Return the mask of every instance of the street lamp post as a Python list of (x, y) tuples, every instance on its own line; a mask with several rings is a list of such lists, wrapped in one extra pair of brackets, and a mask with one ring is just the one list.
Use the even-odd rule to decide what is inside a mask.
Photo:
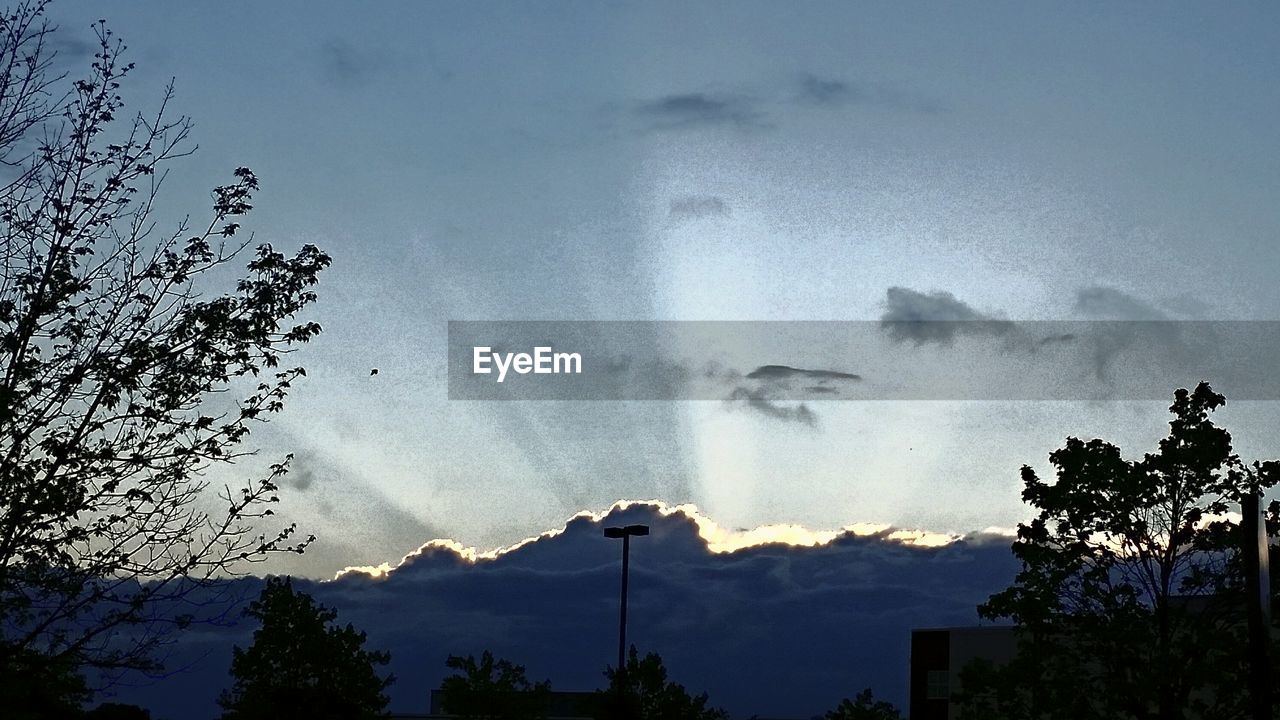
[(605, 537), (614, 539), (621, 538), (623, 542), (622, 551), (622, 571), (618, 657), (617, 672), (621, 674), (625, 673), (626, 654), (626, 634), (629, 558), (629, 542), (631, 536), (647, 536), (649, 532), (649, 526), (636, 524), (623, 527), (609, 527), (604, 529)]

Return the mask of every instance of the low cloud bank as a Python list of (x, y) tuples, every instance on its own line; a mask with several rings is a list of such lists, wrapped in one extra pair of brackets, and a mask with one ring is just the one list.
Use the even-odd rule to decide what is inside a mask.
[[(975, 605), (1008, 583), (1015, 571), (1007, 535), (978, 534), (960, 538), (871, 525), (821, 532), (790, 525), (728, 531), (688, 506), (622, 502), (604, 513), (577, 515), (562, 528), (501, 551), (480, 553), (446, 541), (428, 543), (393, 567), (348, 571), (331, 581), (294, 581), (297, 586), (339, 611), (339, 620), (368, 631), (370, 645), (392, 652), (392, 710), (425, 713), (430, 690), (445, 676), (445, 656), (489, 650), (527, 666), (531, 675), (565, 691), (599, 688), (604, 667), (615, 657), (620, 545), (601, 536), (605, 525), (640, 523), (651, 525), (652, 535), (633, 541), (628, 638), (642, 650), (661, 653), (674, 677), (691, 689), (703, 690), (735, 716), (809, 717), (868, 685), (905, 708), (910, 629), (976, 623)], [(155, 718), (216, 717), (216, 695), (226, 684), (232, 645), (248, 643), (253, 627), (243, 622), (231, 627), (205, 627), (183, 636), (172, 652), (168, 667), (179, 671), (157, 682), (116, 688), (116, 699), (150, 707)], [(262, 581), (247, 577), (226, 583), (242, 598), (253, 598)]]

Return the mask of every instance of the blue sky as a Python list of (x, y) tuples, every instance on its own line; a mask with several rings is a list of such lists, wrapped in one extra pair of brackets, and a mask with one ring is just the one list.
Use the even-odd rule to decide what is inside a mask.
[[(302, 3), (191, 5), (58, 3), (53, 7), (70, 61), (101, 13), (129, 44), (138, 68), (126, 87), (133, 109), (151, 108), (168, 78), (177, 79), (175, 108), (194, 117), (199, 152), (173, 169), (160, 219), (204, 208), (208, 190), (241, 164), (253, 168), (264, 184), (248, 227), (279, 247), (315, 242), (334, 255), (315, 313), (326, 333), (299, 358), (310, 373), (285, 416), (259, 435), (263, 464), (289, 451), (298, 459), (284, 513), (321, 537), (313, 553), (274, 568), (325, 577), (346, 566), (390, 563), (433, 537), (485, 548), (511, 543), (626, 497), (693, 503), (728, 528), (787, 523), (828, 530), (866, 521), (954, 534), (1021, 521), (1017, 467), (1043, 461), (1067, 434), (1102, 435), (1137, 453), (1152, 446), (1164, 429), (1163, 403), (825, 403), (818, 424), (799, 423), (723, 403), (484, 403), (447, 401), (444, 370), (446, 320), (473, 319), (874, 320), (886, 313), (889, 287), (948, 293), (981, 313), (1013, 319), (1087, 318), (1102, 287), (1119, 317), (1139, 306), (1171, 318), (1272, 319), (1279, 317), (1280, 131), (1280, 7), (1264, 3), (947, 4), (905, 3), (389, 3), (366, 6)], [(1273, 403), (1234, 403), (1222, 414), (1244, 458), (1275, 457)], [(805, 366), (805, 347), (775, 362)]]

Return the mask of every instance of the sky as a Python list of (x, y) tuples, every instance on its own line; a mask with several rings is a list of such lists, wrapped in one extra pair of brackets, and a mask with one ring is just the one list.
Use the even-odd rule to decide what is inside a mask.
[[(311, 552), (265, 569), (329, 579), (346, 567), (393, 565), (434, 538), (484, 550), (505, 547), (626, 499), (691, 505), (726, 529), (782, 525), (822, 532), (868, 523), (950, 536), (1010, 528), (1029, 516), (1019, 497), (1021, 464), (1047, 469), (1047, 455), (1069, 435), (1106, 437), (1136, 456), (1164, 434), (1168, 400), (778, 402), (746, 394), (701, 401), (468, 401), (448, 399), (446, 331), (450, 320), (713, 320), (763, 321), (994, 318), (1011, 320), (1164, 319), (1271, 320), (1280, 317), (1280, 202), (1280, 83), (1280, 8), (1268, 3), (982, 4), (868, 3), (388, 3), (360, 7), (319, 3), (95, 4), (55, 3), (65, 62), (84, 61), (90, 24), (103, 13), (138, 63), (125, 88), (132, 109), (151, 109), (172, 77), (176, 109), (193, 117), (199, 151), (173, 168), (157, 218), (172, 222), (207, 207), (209, 190), (242, 164), (256, 171), (263, 188), (245, 228), (282, 249), (313, 242), (334, 256), (312, 315), (325, 332), (297, 357), (309, 372), (283, 416), (254, 434), (260, 457), (222, 472), (242, 477), (290, 452), (295, 456), (280, 514), (319, 537)], [(1245, 459), (1277, 457), (1276, 402), (1236, 402), (1220, 415)], [(860, 373), (864, 370), (798, 342), (749, 363)]]

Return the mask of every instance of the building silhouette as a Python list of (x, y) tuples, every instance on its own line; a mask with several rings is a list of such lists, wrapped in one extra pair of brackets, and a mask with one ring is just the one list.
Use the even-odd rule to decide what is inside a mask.
[(954, 720), (958, 711), (951, 699), (960, 688), (959, 671), (975, 659), (986, 659), (998, 664), (1013, 660), (1017, 647), (1013, 626), (978, 626), (912, 630), (911, 640), (908, 720)]

